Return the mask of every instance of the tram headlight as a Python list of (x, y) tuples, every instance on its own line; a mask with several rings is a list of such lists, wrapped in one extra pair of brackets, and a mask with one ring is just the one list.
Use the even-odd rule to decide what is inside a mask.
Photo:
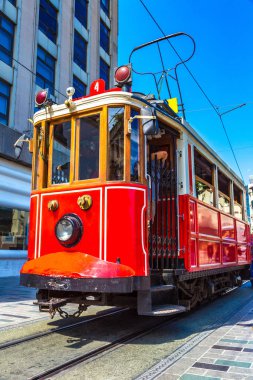
[(55, 233), (57, 238), (62, 245), (66, 247), (70, 247), (73, 246), (79, 242), (81, 238), (83, 230), (83, 226), (81, 221), (79, 217), (77, 215), (73, 214), (65, 214), (57, 223), (55, 229)]

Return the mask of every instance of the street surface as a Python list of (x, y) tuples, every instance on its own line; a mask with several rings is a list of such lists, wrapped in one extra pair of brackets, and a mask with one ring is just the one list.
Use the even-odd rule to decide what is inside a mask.
[[(74, 379), (97, 380), (135, 379), (142, 380), (146, 379), (173, 380), (177, 379), (188, 380), (209, 380), (214, 379), (253, 380), (253, 289), (248, 282), (240, 288), (208, 304), (204, 305), (190, 313), (182, 315), (155, 328), (139, 338), (130, 341), (56, 375), (48, 378), (65, 380)], [(31, 378), (44, 371), (113, 341), (126, 333), (153, 325), (159, 318), (137, 317), (134, 311), (126, 311), (108, 316), (103, 316), (89, 322), (89, 317), (97, 317), (98, 312), (110, 310), (108, 308), (89, 308), (79, 320), (85, 324), (51, 334), (47, 336), (1, 350), (0, 379), (11, 379), (19, 380)], [(34, 290), (18, 288), (16, 278), (12, 278), (13, 288), (7, 280), (1, 283), (0, 322), (0, 344), (40, 332), (45, 332), (77, 321), (62, 320), (58, 317), (52, 320), (45, 314), (39, 312), (33, 302)]]

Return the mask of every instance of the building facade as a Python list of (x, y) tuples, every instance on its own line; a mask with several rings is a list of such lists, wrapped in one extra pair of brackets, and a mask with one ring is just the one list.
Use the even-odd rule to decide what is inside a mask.
[(66, 87), (73, 86), (76, 90), (74, 97), (79, 97), (86, 94), (91, 83), (98, 78), (105, 79), (107, 89), (113, 84), (113, 68), (117, 66), (118, 8), (118, 0), (0, 0), (0, 277), (18, 275), (21, 266), (26, 258), (28, 238), (30, 181), (31, 173), (31, 159), (26, 143), (19, 160), (15, 159), (14, 149), (13, 145), (23, 132), (31, 133), (31, 125), (28, 119), (32, 117), (35, 109), (34, 96), (37, 91), (43, 88), (49, 88), (50, 98), (57, 103), (63, 103), (66, 96)]

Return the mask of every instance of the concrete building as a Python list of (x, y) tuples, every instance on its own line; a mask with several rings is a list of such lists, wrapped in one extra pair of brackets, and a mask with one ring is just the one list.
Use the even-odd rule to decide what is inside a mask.
[(113, 84), (113, 68), (117, 66), (118, 4), (117, 0), (0, 0), (0, 277), (18, 275), (20, 267), (26, 258), (28, 223), (29, 225), (29, 205), (31, 166), (31, 158), (26, 145), (23, 150), (19, 160), (15, 159), (13, 144), (25, 130), (31, 132), (31, 125), (28, 120), (33, 115), (35, 107), (34, 96), (37, 91), (42, 88), (49, 88), (50, 96), (56, 103), (64, 103), (66, 87), (74, 86), (76, 90), (75, 97), (85, 95), (91, 82), (98, 78), (105, 79), (107, 88)]

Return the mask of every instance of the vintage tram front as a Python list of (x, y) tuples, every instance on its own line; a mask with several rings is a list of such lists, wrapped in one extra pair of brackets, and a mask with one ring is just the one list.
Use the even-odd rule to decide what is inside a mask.
[[(116, 89), (105, 91), (103, 81), (99, 80), (92, 83), (90, 95), (79, 99), (70, 99), (62, 105), (47, 105), (34, 115), (33, 160), (33, 170), (28, 258), (21, 271), (21, 285), (38, 288), (37, 296), (40, 309), (52, 312), (67, 303), (77, 303), (83, 308), (92, 305), (136, 305), (138, 313), (144, 315), (166, 315), (181, 312), (198, 301), (195, 294), (197, 288), (199, 300), (220, 291), (238, 280), (241, 269), (247, 268), (249, 262), (248, 227), (246, 223), (200, 200), (193, 187), (194, 175), (193, 166), (194, 144), (202, 145), (202, 149), (207, 153), (207, 148), (196, 137), (190, 127), (186, 127), (168, 105), (160, 101), (148, 100), (144, 96)], [(189, 301), (180, 302), (179, 292)]]

